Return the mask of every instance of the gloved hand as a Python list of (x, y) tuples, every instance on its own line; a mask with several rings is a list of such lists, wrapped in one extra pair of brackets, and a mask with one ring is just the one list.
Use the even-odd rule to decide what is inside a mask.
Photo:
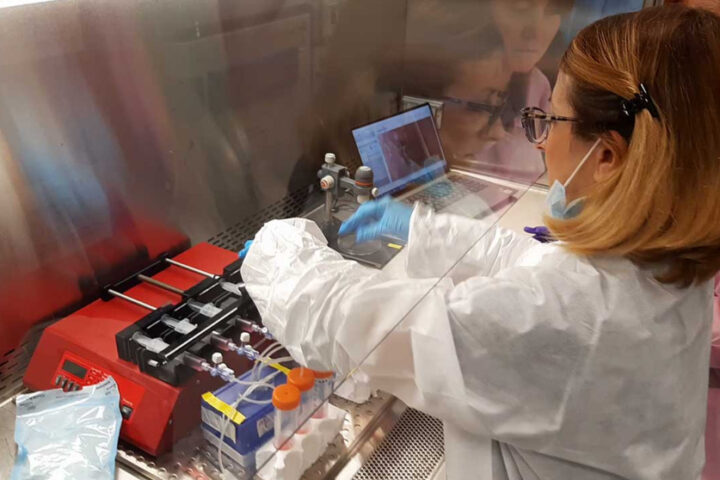
[(240, 259), (244, 259), (246, 256), (250, 248), (253, 243), (253, 240), (249, 240), (245, 242), (244, 247), (239, 253), (238, 251), (238, 255)]
[(547, 227), (543, 226), (534, 227), (524, 226), (524, 231), (532, 235), (534, 239), (542, 243), (554, 242), (555, 240)]
[(356, 233), (356, 243), (361, 243), (373, 240), (385, 235), (393, 236), (407, 242), (409, 234), (410, 223), (413, 207), (391, 200), (388, 196), (378, 201), (367, 202), (360, 206), (353, 216), (341, 225), (338, 234), (342, 236)]

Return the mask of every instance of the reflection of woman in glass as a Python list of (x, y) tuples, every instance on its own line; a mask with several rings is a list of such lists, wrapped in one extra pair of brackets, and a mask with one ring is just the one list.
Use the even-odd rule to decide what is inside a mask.
[[(408, 43), (411, 51), (435, 51), (440, 56), (453, 57), (453, 79), (442, 86), (438, 85), (417, 93), (443, 98), (445, 105), (441, 134), (447, 155), (454, 164), (504, 173), (512, 173), (528, 180), (535, 180), (544, 170), (540, 155), (524, 142), (519, 122), (519, 110), (526, 104), (548, 105), (551, 90), (549, 81), (536, 66), (556, 37), (563, 17), (570, 11), (572, 0), (494, 0), (490, 2), (440, 2), (436, 0), (420, 0), (411, 4), (408, 25)], [(486, 18), (492, 21), (478, 25)], [(412, 80), (408, 85), (413, 88)]]
[(524, 140), (520, 123), (519, 112), (524, 105), (549, 105), (551, 87), (546, 77), (536, 66), (548, 49), (558, 32), (563, 15), (569, 12), (572, 2), (544, 0), (493, 0), (492, 5), (492, 17), (502, 38), (503, 48), (503, 68), (510, 74), (505, 105), (499, 119), (489, 127), (499, 133), (490, 137), (481, 149), (468, 152), (457, 152), (468, 166), (530, 182), (536, 180), (544, 171), (544, 165), (539, 154)]
[(413, 124), (387, 132), (380, 136), (380, 143), (390, 176), (393, 181), (403, 178), (424, 168), (430, 164), (437, 161), (437, 156), (433, 157), (417, 125)]
[(391, 179), (395, 180), (417, 169), (417, 165), (412, 159), (409, 150), (407, 142), (403, 135), (398, 130), (394, 130), (389, 132), (381, 137), (381, 145), (390, 173)]

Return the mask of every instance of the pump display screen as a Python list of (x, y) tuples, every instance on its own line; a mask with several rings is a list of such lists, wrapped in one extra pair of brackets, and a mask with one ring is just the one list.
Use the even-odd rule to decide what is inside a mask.
[(88, 370), (68, 360), (63, 363), (63, 370), (83, 380)]

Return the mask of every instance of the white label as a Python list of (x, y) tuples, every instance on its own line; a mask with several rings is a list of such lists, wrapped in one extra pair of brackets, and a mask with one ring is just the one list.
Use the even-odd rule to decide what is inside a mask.
[(224, 416), (222, 416), (207, 408), (203, 407), (201, 410), (201, 414), (202, 422), (209, 426), (221, 434), (223, 427), (227, 422), (227, 427), (225, 430), (225, 438), (230, 438), (234, 444), (236, 441), (236, 433), (235, 424)]
[(274, 428), (274, 411), (272, 411), (265, 416), (257, 421), (257, 428), (258, 438), (260, 438), (266, 433)]

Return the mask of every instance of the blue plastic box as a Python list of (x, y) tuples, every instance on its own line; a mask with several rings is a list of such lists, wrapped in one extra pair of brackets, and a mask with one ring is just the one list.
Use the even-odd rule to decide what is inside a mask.
[[(244, 393), (249, 386), (232, 382), (211, 393), (203, 394), (201, 406), (202, 424), (205, 437), (216, 446), (220, 436), (220, 430), (227, 420), (226, 416), (233, 416), (227, 426), (223, 440), (224, 446), (223, 451), (227, 452), (238, 463), (246, 467), (254, 465), (254, 454), (257, 449), (272, 438), (274, 434), (274, 419), (275, 409), (271, 403), (260, 405), (243, 401), (235, 410), (231, 410), (238, 397)], [(266, 387), (257, 390), (250, 395), (253, 400), (269, 400), (272, 396), (272, 391)], [(281, 372), (270, 382), (277, 386), (286, 383), (286, 375)], [(270, 367), (262, 367), (259, 378), (263, 378), (278, 370)], [(251, 375), (250, 370), (238, 378), (242, 381), (247, 381)], [(233, 452), (228, 452), (228, 446)]]

